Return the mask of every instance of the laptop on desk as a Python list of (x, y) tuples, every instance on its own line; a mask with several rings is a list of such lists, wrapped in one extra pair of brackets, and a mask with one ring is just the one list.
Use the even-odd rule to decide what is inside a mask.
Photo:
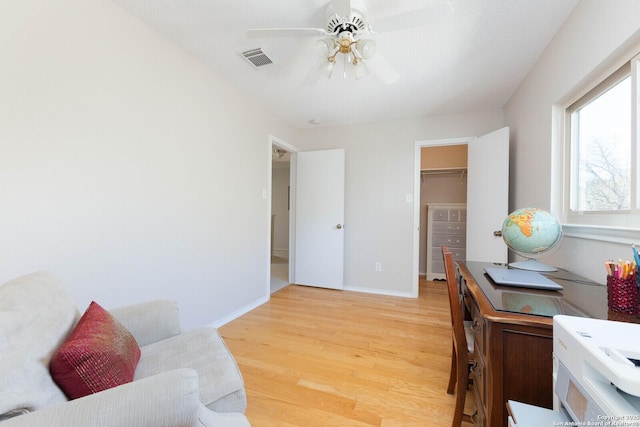
[(484, 270), (497, 285), (507, 286), (528, 288), (548, 290), (563, 290), (562, 286), (539, 273), (540, 272), (526, 270), (512, 269), (496, 267), (486, 267)]

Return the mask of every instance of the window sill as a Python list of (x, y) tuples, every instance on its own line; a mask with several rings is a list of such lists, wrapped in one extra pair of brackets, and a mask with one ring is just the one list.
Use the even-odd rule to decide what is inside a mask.
[(628, 244), (632, 244), (640, 241), (640, 230), (620, 227), (612, 227), (585, 225), (564, 224), (562, 226), (564, 236), (592, 240)]

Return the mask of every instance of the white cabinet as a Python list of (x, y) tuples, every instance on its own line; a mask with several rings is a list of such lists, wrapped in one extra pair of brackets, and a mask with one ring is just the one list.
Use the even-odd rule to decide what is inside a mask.
[(426, 276), (427, 280), (446, 279), (445, 275), (441, 247), (443, 245), (447, 246), (451, 252), (455, 261), (464, 261), (466, 257), (466, 204), (453, 204), (433, 203), (427, 205), (427, 245)]

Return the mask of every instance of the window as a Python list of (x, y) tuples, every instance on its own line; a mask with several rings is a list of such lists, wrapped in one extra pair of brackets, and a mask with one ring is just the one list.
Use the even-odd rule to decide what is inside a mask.
[(618, 69), (568, 106), (565, 110), (566, 147), (568, 147), (568, 181), (565, 208), (567, 223), (635, 228), (640, 229), (640, 210), (638, 194), (639, 189), (637, 177), (640, 164), (636, 156), (638, 109), (638, 69), (637, 65), (640, 59), (640, 54)]

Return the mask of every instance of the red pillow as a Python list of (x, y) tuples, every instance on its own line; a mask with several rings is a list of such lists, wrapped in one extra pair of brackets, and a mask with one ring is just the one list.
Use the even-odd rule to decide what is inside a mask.
[(96, 303), (92, 302), (83, 315), (74, 329), (62, 345), (54, 354), (50, 363), (50, 372), (54, 380), (65, 393), (69, 399), (74, 399), (127, 383), (133, 380), (135, 369), (140, 358), (140, 349), (135, 339), (128, 330), (109, 313)]

